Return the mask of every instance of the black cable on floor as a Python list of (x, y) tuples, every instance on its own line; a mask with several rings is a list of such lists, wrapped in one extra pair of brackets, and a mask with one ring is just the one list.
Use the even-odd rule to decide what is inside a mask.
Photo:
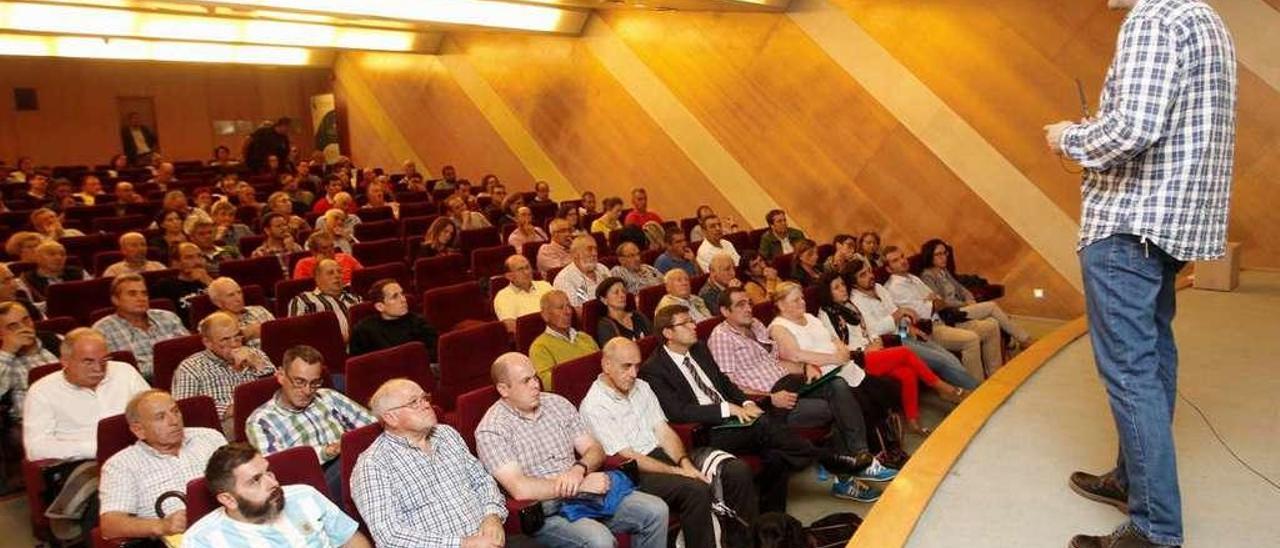
[(1228, 451), (1231, 456), (1245, 468), (1252, 473), (1257, 476), (1280, 492), (1280, 484), (1264, 475), (1253, 467), (1238, 455), (1230, 445), (1224, 440), (1215, 427), (1202, 410), (1179, 390), (1177, 393), (1179, 397), (1196, 411), (1221, 445)]

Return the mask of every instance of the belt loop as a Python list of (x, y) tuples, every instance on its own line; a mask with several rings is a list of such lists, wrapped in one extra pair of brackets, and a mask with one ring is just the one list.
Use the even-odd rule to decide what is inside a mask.
[(1141, 242), (1144, 248), (1144, 258), (1150, 259), (1149, 248), (1149, 242), (1145, 236), (1141, 237)]

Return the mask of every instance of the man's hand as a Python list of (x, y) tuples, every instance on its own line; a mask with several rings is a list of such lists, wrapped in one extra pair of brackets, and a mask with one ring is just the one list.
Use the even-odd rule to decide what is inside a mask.
[(731, 415), (737, 417), (742, 423), (750, 423), (763, 414), (763, 410), (756, 405), (753, 401), (747, 400), (740, 406), (729, 403)]
[(779, 281), (779, 277), (777, 269), (771, 266), (766, 266), (764, 269), (764, 278), (768, 281)]
[(242, 346), (231, 351), (231, 361), (232, 369), (237, 372), (242, 371), (248, 367), (252, 366), (253, 355), (250, 349)]
[(821, 377), (823, 373), (820, 368), (812, 364), (805, 364), (804, 369), (805, 377), (807, 382), (811, 382)]
[(871, 337), (867, 345), (866, 350), (869, 351), (874, 351), (883, 349), (884, 347), (882, 339), (879, 337)]
[(610, 479), (608, 475), (602, 472), (595, 472), (586, 476), (579, 486), (579, 492), (597, 494), (604, 494), (608, 492), (610, 487)]
[(505, 532), (503, 522), (495, 515), (489, 514), (482, 521), (479, 532), (479, 536), (486, 537), (494, 542), (496, 546), (501, 546), (505, 544)]
[(242, 334), (246, 340), (258, 339), (260, 337), (261, 327), (261, 322), (253, 322), (243, 326), (241, 329)]
[(691, 459), (686, 458), (681, 465), (675, 468), (674, 473), (678, 475), (701, 481), (708, 484), (710, 483), (710, 479), (693, 466)]
[(570, 497), (578, 493), (584, 480), (585, 472), (581, 466), (571, 466), (571, 468), (555, 478), (557, 498), (564, 498)]
[(1061, 142), (1062, 135), (1066, 129), (1076, 124), (1075, 122), (1067, 121), (1061, 121), (1056, 123), (1050, 124), (1043, 127), (1047, 144), (1050, 151), (1056, 154), (1062, 155)]
[(22, 350), (35, 342), (35, 332), (33, 328), (23, 327), (13, 330), (5, 330), (2, 341), (0, 341), (0, 348), (11, 354), (16, 355)]
[(742, 282), (735, 277), (729, 280), (728, 284), (728, 288), (737, 288), (742, 287)]
[(161, 536), (165, 536), (184, 532), (187, 526), (186, 514), (185, 510), (179, 510), (161, 519)]
[(212, 279), (208, 272), (205, 268), (201, 267), (193, 270), (191, 276), (196, 280), (200, 281), (206, 285), (211, 284)]
[(797, 397), (797, 393), (786, 391), (779, 391), (770, 394), (770, 401), (775, 408), (784, 409), (791, 409), (796, 405)]
[(460, 544), (460, 548), (503, 548), (504, 542), (496, 542), (482, 532), (476, 535), (463, 538)]
[(331, 459), (340, 455), (341, 448), (340, 442), (334, 442), (327, 445), (323, 448), (323, 453), (326, 460)]

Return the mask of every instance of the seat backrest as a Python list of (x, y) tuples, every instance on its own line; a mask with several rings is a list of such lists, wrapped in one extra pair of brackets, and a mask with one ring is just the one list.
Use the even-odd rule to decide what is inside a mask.
[(223, 261), (219, 266), (219, 275), (234, 278), (241, 286), (252, 285), (257, 285), (262, 288), (271, 296), (276, 284), (284, 278), (280, 265), (279, 259), (274, 256), (263, 256), (254, 258)]
[[(101, 419), (98, 424), (96, 458), (99, 464), (105, 463), (111, 456), (134, 443), (137, 439), (130, 430), (125, 415), (121, 414)], [(200, 427), (220, 430), (221, 426), (217, 414), (215, 402), (211, 397), (202, 395), (179, 400), (177, 404), (182, 415), (184, 427)]]
[[(401, 208), (401, 238), (408, 240), (412, 239), (417, 240), (423, 239), (426, 231), (439, 215), (432, 213), (424, 213), (417, 215), (410, 215), (413, 211), (408, 210), (418, 210), (420, 207), (415, 204), (408, 208), (405, 207), (409, 204), (402, 203)], [(424, 204), (421, 209), (430, 210), (435, 209), (428, 204)]]
[(37, 381), (60, 370), (62, 366), (61, 362), (55, 362), (34, 367), (27, 372), (27, 381), (29, 387)]
[(540, 313), (536, 312), (521, 316), (516, 319), (515, 336), (514, 338), (516, 351), (527, 354), (532, 343), (536, 338), (544, 332), (546, 328), (546, 324)]
[(709, 338), (712, 331), (717, 326), (725, 319), (721, 316), (715, 316), (700, 322), (696, 325), (697, 339), (704, 342)]
[(451, 425), (461, 434), (473, 454), (476, 454), (475, 430), (489, 408), (501, 398), (493, 384), (488, 384), (474, 389), (462, 394), (457, 397), (457, 411), (453, 414), (455, 424)]
[(776, 270), (779, 276), (785, 279), (790, 279), (792, 272), (792, 264), (794, 260), (794, 253), (788, 253), (784, 254), (780, 254), (773, 259), (772, 265)]
[(362, 222), (354, 226), (353, 234), (359, 241), (369, 241), (392, 238), (397, 240), (400, 235), (400, 228), (399, 223), (391, 218), (390, 208), (386, 208), (387, 215), (381, 219), (365, 219), (366, 216), (375, 216), (374, 209), (362, 208), (356, 215), (362, 218)]
[(472, 275), (478, 279), (486, 278), (491, 276), (503, 274), (505, 270), (505, 260), (516, 252), (510, 245), (499, 245), (475, 249), (471, 253), (471, 265)]
[(172, 380), (178, 366), (182, 361), (193, 354), (204, 350), (204, 345), (201, 336), (197, 334), (158, 342), (154, 345), (153, 360), (154, 371), (153, 386), (165, 390), (172, 390)]
[(490, 383), (490, 367), (499, 356), (509, 350), (506, 329), (500, 321), (493, 321), (469, 328), (446, 333), (439, 338), (438, 347), (440, 370), (437, 404), (447, 409), (453, 409), (457, 395)]
[(402, 261), (398, 261), (375, 266), (366, 265), (365, 268), (354, 270), (350, 284), (352, 293), (363, 299), (373, 284), (382, 279), (389, 278), (397, 280), (407, 295), (412, 295), (412, 277), (406, 264)]
[[(691, 278), (690, 279), (691, 294), (697, 295), (708, 280), (710, 275), (706, 274), (702, 274)], [(706, 304), (711, 305), (711, 302)]]
[(105, 251), (99, 251), (94, 254), (92, 265), (92, 270), (95, 277), (101, 277), (105, 271), (110, 265), (123, 260), (123, 254), (117, 250), (109, 250)]
[(378, 313), (374, 302), (365, 301), (356, 304), (350, 307), (347, 312), (348, 320), (348, 324), (353, 329), (365, 319)]
[(476, 229), (464, 230), (459, 233), (459, 246), (464, 254), (469, 254), (472, 250), (483, 247), (494, 246), (500, 244), (498, 227), (490, 226)]
[(651, 320), (654, 318), (657, 306), (666, 292), (665, 286), (661, 284), (644, 288), (639, 291), (637, 297), (637, 306), (640, 312)]
[(748, 239), (748, 249), (758, 250), (763, 236), (769, 229), (768, 227), (759, 228), (751, 230), (747, 233)]
[(263, 323), (261, 330), (262, 349), (274, 364), (279, 366), (286, 350), (294, 345), (305, 344), (315, 347), (324, 357), (324, 363), (332, 375), (345, 363), (347, 354), (337, 317), (330, 311), (299, 316), (280, 318)]
[[(299, 446), (266, 456), (271, 471), (281, 485), (308, 484), (327, 497), (332, 497), (328, 492), (323, 472), (312, 448), (303, 446)], [(190, 480), (186, 487), (186, 514), (191, 523), (218, 509), (219, 505), (203, 476)]]
[(363, 207), (358, 209), (354, 214), (361, 219), (361, 225), (369, 225), (382, 222), (389, 222), (393, 225), (395, 224), (393, 211), (390, 206), (382, 206), (378, 207)]
[(246, 441), (247, 419), (256, 409), (273, 397), (280, 384), (274, 376), (269, 376), (236, 386), (233, 393), (233, 401), (234, 441)]
[(342, 504), (346, 512), (359, 522), (364, 523), (353, 501), (350, 487), (351, 483), (351, 477), (360, 455), (370, 446), (383, 431), (381, 423), (376, 422), (343, 433), (340, 443), (340, 452), (344, 457), (340, 459), (342, 482), (346, 487), (343, 491), (343, 499)]
[(419, 292), (438, 287), (442, 287), (464, 282), (470, 280), (466, 271), (468, 267), (467, 258), (459, 254), (448, 254), (440, 256), (419, 258), (414, 261), (413, 271), (415, 289)]
[[(218, 309), (212, 302), (208, 294), (202, 293), (191, 298), (188, 302), (188, 313), (191, 325), (198, 325), (200, 321)], [(241, 286), (246, 306), (267, 306), (267, 301), (262, 287), (253, 284)]]
[(407, 378), (416, 382), (426, 391), (435, 392), (435, 379), (430, 367), (429, 355), (426, 347), (423, 343), (415, 341), (362, 355), (348, 358), (345, 363), (346, 381), (345, 394), (362, 405), (368, 406), (369, 400), (375, 391), (386, 381), (397, 378)]
[(752, 310), (752, 316), (761, 321), (764, 325), (768, 326), (778, 312), (773, 302), (764, 302), (753, 305)]
[(34, 323), (34, 326), (37, 331), (48, 331), (64, 335), (82, 324), (77, 319), (69, 316), (58, 316), (56, 317), (47, 317), (43, 320)]
[(404, 261), (404, 250), (401, 240), (392, 238), (370, 241), (364, 241), (353, 244), (352, 254), (362, 265), (371, 266), (400, 262)]
[(469, 281), (453, 285), (425, 290), (423, 294), (423, 311), (425, 320), (440, 333), (445, 333), (453, 329), (465, 320), (488, 321), (496, 318), (491, 305), (486, 299), (486, 295), (477, 282)]
[(90, 313), (100, 308), (112, 306), (110, 298), (110, 287), (114, 278), (97, 278), (88, 280), (57, 283), (50, 285), (47, 290), (47, 316), (51, 317), (60, 316), (69, 316), (74, 318), (82, 324), (88, 324)]
[(602, 370), (601, 361), (602, 353), (598, 351), (590, 354), (561, 363), (552, 369), (552, 380), (555, 392), (569, 400), (575, 407), (579, 405)]
[(660, 335), (649, 335), (651, 336), (644, 337), (637, 341), (637, 346), (640, 348), (642, 360), (647, 360), (651, 353), (662, 343)]
[(529, 262), (536, 272), (537, 269), (537, 258), (538, 252), (542, 245), (547, 243), (543, 241), (533, 241), (529, 242), (525, 242), (521, 247), (520, 252)]
[(307, 278), (303, 279), (283, 280), (275, 283), (275, 314), (278, 318), (287, 316), (289, 302), (296, 296), (301, 293), (315, 289), (315, 282), (313, 278)]

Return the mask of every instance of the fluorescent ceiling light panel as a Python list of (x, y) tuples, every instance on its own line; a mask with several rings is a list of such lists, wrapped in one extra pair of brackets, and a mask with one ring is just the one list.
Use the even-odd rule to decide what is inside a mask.
[(304, 48), (212, 43), (144, 40), (69, 36), (44, 36), (0, 33), (0, 55), (130, 60), (281, 65), (309, 65), (317, 62), (315, 52)]
[(589, 13), (548, 6), (486, 0), (203, 0), (192, 0), (197, 4), (209, 6), (225, 6), (287, 10), (332, 15), (347, 15), (361, 17), (372, 17), (428, 23), (452, 24), (534, 31), (579, 33)]

